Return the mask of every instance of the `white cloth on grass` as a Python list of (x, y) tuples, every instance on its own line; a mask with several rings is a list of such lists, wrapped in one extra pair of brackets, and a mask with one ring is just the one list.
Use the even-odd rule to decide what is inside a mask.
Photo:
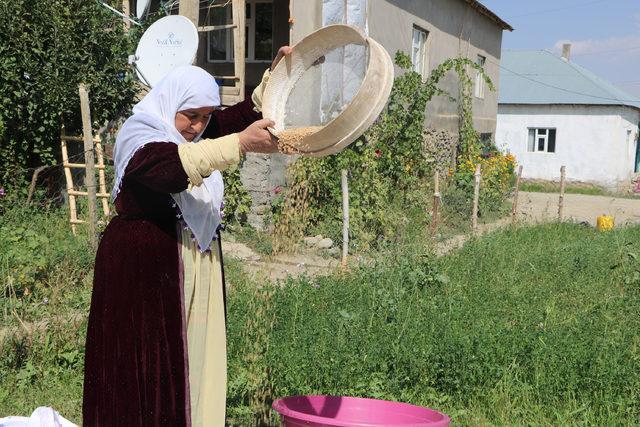
[(38, 407), (32, 414), (30, 417), (12, 416), (0, 418), (0, 427), (78, 427), (77, 425), (64, 418), (57, 412), (50, 407)]

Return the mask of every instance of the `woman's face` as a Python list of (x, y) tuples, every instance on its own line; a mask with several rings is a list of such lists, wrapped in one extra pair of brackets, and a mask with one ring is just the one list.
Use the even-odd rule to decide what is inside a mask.
[(175, 122), (175, 127), (185, 139), (190, 142), (194, 140), (196, 136), (203, 132), (214, 110), (214, 107), (202, 107), (200, 108), (196, 108), (183, 110), (176, 113)]

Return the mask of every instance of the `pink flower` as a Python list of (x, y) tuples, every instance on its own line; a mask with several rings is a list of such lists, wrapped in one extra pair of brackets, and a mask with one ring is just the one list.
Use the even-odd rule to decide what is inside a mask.
[(0, 188), (0, 197), (2, 197), (6, 195), (6, 192), (4, 188)]
[(273, 190), (274, 194), (278, 195), (282, 190), (280, 186), (276, 186)]
[(380, 158), (382, 153), (381, 154), (381, 150), (380, 149), (376, 149), (375, 152), (375, 157)]

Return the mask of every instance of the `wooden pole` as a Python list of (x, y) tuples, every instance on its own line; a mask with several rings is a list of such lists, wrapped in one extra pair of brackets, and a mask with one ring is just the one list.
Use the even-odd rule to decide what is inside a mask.
[(341, 172), (342, 196), (343, 224), (343, 235), (342, 258), (342, 266), (346, 268), (347, 262), (348, 253), (349, 233), (349, 200), (348, 177), (348, 172), (345, 168)]
[[(122, 6), (123, 14), (127, 16), (130, 16), (130, 0), (123, 0), (122, 2)], [(127, 19), (123, 19), (123, 23), (125, 31), (126, 32), (128, 33), (130, 29), (131, 25), (130, 21)]]
[(236, 83), (236, 87), (238, 91), (238, 102), (243, 101), (245, 96), (245, 58), (246, 54), (245, 49), (245, 40), (248, 35), (246, 33), (246, 0), (232, 0), (232, 11), (233, 23), (236, 27), (233, 29), (234, 39), (234, 74), (237, 78)]
[[(96, 153), (97, 159), (97, 165), (99, 181), (99, 189), (101, 193), (106, 193), (106, 179), (105, 172), (104, 155), (102, 145), (100, 139), (96, 139), (95, 144)], [(102, 198), (102, 207), (104, 216), (107, 217), (110, 215), (108, 200), (107, 198)]]
[(184, 16), (191, 20), (197, 28), (199, 24), (199, 0), (180, 0), (179, 5), (179, 14)]
[(96, 196), (95, 170), (94, 151), (94, 145), (92, 133), (91, 117), (88, 93), (84, 84), (79, 84), (79, 90), (83, 129), (83, 135), (86, 169), (85, 181), (88, 195), (88, 226), (90, 243), (94, 248), (97, 247), (96, 224), (96, 207), (97, 203)]
[(566, 176), (565, 175), (566, 170), (565, 165), (561, 166), (560, 190), (559, 200), (558, 217), (561, 223), (564, 219), (564, 202), (565, 184), (565, 180)]
[(519, 188), (521, 180), (522, 173), (523, 167), (521, 164), (518, 168), (517, 173), (515, 188), (513, 200), (512, 205), (512, 214), (511, 212), (512, 220), (512, 225), (515, 225), (517, 216), (518, 202), (519, 192)]
[[(69, 167), (65, 166), (64, 169), (65, 177), (67, 185), (67, 191), (69, 203), (70, 211), (70, 221), (72, 232), (75, 237), (76, 234), (77, 214), (76, 201), (76, 197), (73, 193), (74, 187), (73, 182), (73, 178)], [(67, 142), (67, 137), (63, 126), (61, 133), (61, 147), (63, 164), (68, 164), (69, 160)]]
[(474, 233), (477, 231), (478, 208), (479, 202), (479, 195), (481, 175), (481, 166), (477, 165), (474, 175), (474, 193), (472, 215), (472, 229)]
[(440, 201), (441, 198), (439, 186), (439, 173), (437, 170), (434, 175), (434, 194), (432, 218), (432, 224), (431, 234), (433, 238), (436, 235), (438, 223), (438, 217)]
[(29, 187), (27, 199), (26, 204), (30, 205), (32, 200), (33, 194), (35, 190), (37, 179), (40, 173), (44, 170), (48, 168), (48, 166), (40, 166), (35, 170)]

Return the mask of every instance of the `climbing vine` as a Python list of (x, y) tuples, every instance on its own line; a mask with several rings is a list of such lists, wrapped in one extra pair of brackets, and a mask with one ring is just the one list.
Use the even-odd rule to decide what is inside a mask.
[[(302, 157), (290, 167), (290, 189), (274, 209), (276, 240), (283, 243), (277, 249), (289, 247), (290, 239), (298, 239), (303, 233), (311, 234), (319, 232), (340, 241), (341, 203), (340, 170), (347, 169), (349, 173), (350, 193), (350, 216), (352, 240), (356, 246), (369, 246), (393, 233), (399, 220), (398, 212), (408, 207), (428, 204), (426, 187), (435, 167), (434, 159), (424, 154), (423, 146), (426, 106), (436, 96), (443, 96), (453, 102), (459, 101), (460, 121), (457, 163), (469, 161), (480, 152), (480, 137), (473, 127), (472, 96), (472, 81), (467, 70), (475, 69), (493, 91), (493, 84), (480, 66), (465, 58), (451, 58), (437, 66), (425, 81), (417, 72), (411, 71), (411, 60), (405, 53), (397, 52), (395, 62), (404, 72), (396, 78), (386, 110), (364, 136), (339, 154), (319, 159)], [(457, 73), (460, 84), (458, 98), (438, 86), (444, 76), (451, 72)]]
[(459, 59), (454, 60), (453, 67), (458, 77), (460, 90), (458, 103), (459, 117), (459, 150), (458, 163), (466, 161), (478, 156), (481, 150), (480, 136), (473, 126), (473, 109), (472, 105), (473, 99), (472, 94), (473, 86), (473, 82), (468, 73), (467, 67), (471, 67), (481, 74), (491, 91), (495, 90), (492, 82), (484, 72), (483, 68), (477, 64), (467, 59)]

